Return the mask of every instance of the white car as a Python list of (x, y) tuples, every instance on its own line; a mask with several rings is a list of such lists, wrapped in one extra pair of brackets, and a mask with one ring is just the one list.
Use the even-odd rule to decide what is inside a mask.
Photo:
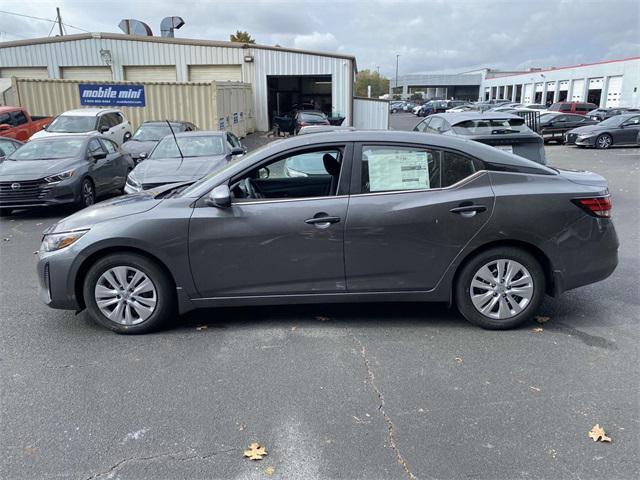
[(422, 105), (415, 105), (417, 106), (413, 107), (412, 112), (416, 116), (422, 107)]
[(116, 109), (102, 108), (88, 108), (67, 111), (59, 115), (44, 129), (31, 136), (31, 139), (40, 138), (50, 136), (68, 135), (89, 134), (101, 134), (117, 143), (120, 146), (132, 136), (131, 127), (129, 122), (120, 110)]

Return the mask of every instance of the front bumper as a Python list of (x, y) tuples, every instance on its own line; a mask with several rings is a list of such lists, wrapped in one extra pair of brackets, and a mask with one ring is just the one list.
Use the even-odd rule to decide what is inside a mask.
[(65, 181), (55, 184), (50, 184), (40, 180), (34, 181), (0, 182), (0, 207), (5, 208), (22, 208), (63, 205), (76, 202), (80, 197), (80, 191), (79, 184)]
[(584, 138), (578, 137), (576, 137), (575, 141), (575, 145), (584, 146), (594, 146), (595, 144), (596, 136), (593, 136)]
[(76, 298), (74, 285), (69, 285), (69, 281), (71, 269), (75, 256), (71, 247), (52, 252), (38, 252), (38, 260), (36, 269), (38, 280), (38, 295), (41, 301), (48, 306), (55, 309), (76, 310), (80, 309), (78, 302)]

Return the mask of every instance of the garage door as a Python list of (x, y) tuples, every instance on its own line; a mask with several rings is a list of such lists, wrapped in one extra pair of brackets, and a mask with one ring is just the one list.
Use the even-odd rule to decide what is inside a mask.
[(525, 85), (524, 94), (524, 99), (523, 103), (528, 104), (532, 103), (532, 95), (533, 85), (531, 84), (527, 84)]
[(607, 90), (606, 107), (616, 107), (620, 106), (620, 98), (622, 87), (622, 76), (617, 76), (615, 77), (610, 77)]
[(131, 81), (144, 82), (162, 81), (163, 82), (176, 82), (176, 71), (175, 66), (125, 66), (124, 69), (125, 80)]
[(231, 81), (242, 82), (242, 73), (240, 65), (189, 65), (189, 81), (198, 82), (225, 81)]
[(584, 91), (585, 83), (583, 79), (578, 80), (574, 80), (573, 85), (572, 92), (571, 101), (575, 102), (579, 102), (584, 101)]
[(0, 68), (0, 78), (9, 78), (14, 76), (20, 78), (48, 78), (48, 72), (46, 67), (12, 67), (8, 68)]
[(61, 75), (63, 79), (78, 80), (109, 81), (112, 80), (111, 68), (107, 66), (85, 66), (83, 67), (61, 67)]

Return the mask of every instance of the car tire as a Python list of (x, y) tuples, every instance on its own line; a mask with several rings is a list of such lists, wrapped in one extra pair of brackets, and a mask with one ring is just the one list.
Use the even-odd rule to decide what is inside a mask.
[(9, 208), (0, 208), (0, 217), (5, 217), (11, 215), (11, 214), (13, 211), (13, 209)]
[[(455, 288), (456, 305), (464, 317), (470, 322), (485, 329), (498, 330), (514, 328), (533, 318), (543, 300), (545, 292), (545, 276), (541, 266), (534, 256), (522, 249), (514, 247), (499, 247), (489, 249), (479, 253), (465, 264), (457, 277)], [(511, 279), (506, 278), (509, 268), (513, 269)], [(497, 273), (499, 264), (502, 272)]]
[(90, 206), (95, 203), (96, 197), (95, 186), (93, 182), (90, 178), (84, 178), (81, 184), (80, 191), (80, 198), (77, 205), (81, 208), (85, 208)]
[(595, 143), (595, 147), (598, 149), (608, 149), (613, 143), (612, 138), (610, 135), (606, 134), (600, 134), (596, 139)]
[[(155, 331), (176, 315), (176, 307), (175, 288), (172, 281), (164, 270), (153, 261), (142, 255), (130, 253), (117, 253), (105, 256), (90, 267), (84, 280), (83, 293), (86, 306), (91, 317), (99, 324), (115, 332), (122, 334), (141, 334)], [(111, 318), (106, 315), (110, 312)]]

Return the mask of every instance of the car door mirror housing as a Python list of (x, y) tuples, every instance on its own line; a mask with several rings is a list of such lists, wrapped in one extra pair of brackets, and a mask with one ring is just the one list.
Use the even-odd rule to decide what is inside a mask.
[(231, 155), (234, 156), (238, 155), (242, 155), (245, 153), (245, 149), (241, 147), (235, 147), (231, 149)]
[(107, 154), (103, 152), (99, 152), (91, 154), (91, 157), (95, 160), (101, 160), (106, 158), (107, 156)]
[(0, 131), (2, 131), (7, 130), (11, 128), (11, 125), (7, 124), (0, 124)]
[(105, 133), (109, 131), (109, 127), (105, 126), (101, 126), (99, 129), (100, 134), (101, 133)]
[(224, 184), (216, 187), (210, 192), (206, 200), (206, 205), (221, 208), (227, 208), (231, 206), (231, 193), (228, 185)]

